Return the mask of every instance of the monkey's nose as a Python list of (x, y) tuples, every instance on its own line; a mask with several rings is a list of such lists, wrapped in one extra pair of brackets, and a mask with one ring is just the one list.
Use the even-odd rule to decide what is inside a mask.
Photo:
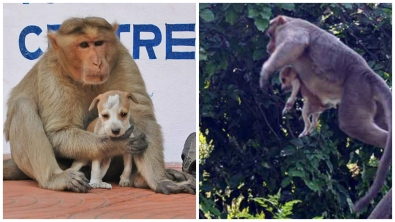
[(112, 133), (115, 135), (118, 135), (120, 133), (120, 129), (112, 129)]

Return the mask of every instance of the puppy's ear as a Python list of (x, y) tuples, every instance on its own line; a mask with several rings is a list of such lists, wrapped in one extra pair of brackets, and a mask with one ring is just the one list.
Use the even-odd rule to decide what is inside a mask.
[(137, 104), (139, 104), (139, 102), (137, 98), (131, 93), (127, 93), (127, 98), (131, 100)]
[(94, 107), (96, 107), (98, 102), (100, 101), (100, 96), (102, 95), (97, 96), (95, 99), (94, 98), (89, 108), (89, 110), (90, 112), (93, 108), (94, 110)]

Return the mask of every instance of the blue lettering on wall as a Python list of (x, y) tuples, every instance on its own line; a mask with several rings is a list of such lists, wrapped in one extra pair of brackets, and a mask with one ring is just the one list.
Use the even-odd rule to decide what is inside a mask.
[(121, 24), (120, 26), (119, 24), (118, 30), (116, 32), (117, 35), (120, 40), (120, 33), (123, 32), (130, 32), (130, 25), (128, 24)]
[(58, 31), (60, 27), (60, 24), (56, 24), (52, 25), (47, 25), (47, 28), (48, 32), (53, 31)]
[(25, 40), (26, 42), (26, 36), (31, 33), (33, 33), (37, 35), (38, 36), (42, 31), (42, 29), (40, 27), (32, 25), (25, 27), (21, 32), (19, 36), (19, 48), (22, 55), (27, 59), (32, 60), (37, 59), (41, 54), (42, 56), (43, 52), (39, 47), (36, 51), (32, 52), (28, 51), (26, 47)]
[(173, 52), (172, 50), (172, 46), (195, 46), (195, 38), (181, 39), (177, 39), (172, 37), (172, 33), (176, 31), (195, 31), (195, 24), (166, 24), (166, 59), (195, 59), (195, 53), (194, 51), (188, 52)]
[[(153, 25), (134, 25), (133, 28), (134, 29), (133, 36), (134, 34), (133, 43), (133, 58), (138, 59), (139, 59), (140, 51), (140, 47), (145, 47), (147, 51), (150, 60), (151, 59), (156, 59), (156, 56), (153, 47), (157, 46), (161, 43), (162, 37), (160, 30), (157, 26)], [(154, 39), (146, 40), (142, 40), (140, 36), (141, 31), (142, 32), (150, 32), (154, 33)]]
[[(159, 28), (152, 24), (137, 24), (133, 26), (133, 50), (132, 54), (134, 59), (140, 59), (140, 51), (141, 47), (145, 48), (148, 54), (149, 59), (157, 59), (154, 48), (158, 46), (162, 43), (162, 34)], [(178, 52), (173, 50), (173, 46), (195, 46), (195, 38), (173, 38), (173, 32), (195, 32), (195, 24), (166, 24), (166, 59), (174, 59), (178, 60), (183, 59), (195, 59), (195, 51)], [(19, 36), (19, 48), (21, 53), (26, 59), (33, 60), (39, 58), (44, 52), (39, 48), (33, 52), (27, 50), (26, 45), (26, 38), (28, 34), (34, 34), (39, 35), (43, 32), (40, 27), (33, 25), (29, 25), (22, 30)], [(130, 24), (120, 24), (116, 34), (119, 39), (122, 32), (130, 32)], [(47, 27), (48, 32), (52, 31), (56, 31), (60, 28), (60, 24), (48, 24)], [(142, 39), (140, 35), (143, 32), (153, 33), (154, 37), (153, 39)]]

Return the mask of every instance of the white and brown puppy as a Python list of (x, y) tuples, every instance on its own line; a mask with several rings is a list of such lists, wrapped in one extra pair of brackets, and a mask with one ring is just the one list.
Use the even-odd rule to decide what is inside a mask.
[[(299, 80), (298, 73), (290, 66), (286, 66), (281, 69), (279, 77), (281, 82), (281, 89), (287, 91), (292, 90), (291, 95), (288, 99), (282, 113), (283, 115), (289, 111), (293, 106), (296, 100), (296, 97), (299, 91), (299, 89), (304, 100), (304, 103), (302, 111), (302, 116), (304, 121), (305, 127), (303, 131), (298, 137), (302, 137), (308, 135), (313, 131), (317, 124), (320, 114), (326, 109), (331, 108), (336, 106), (328, 105), (324, 105), (320, 99), (307, 89), (303, 82)], [(310, 121), (310, 117), (312, 118)]]
[[(90, 112), (96, 105), (98, 110), (98, 118), (91, 122), (86, 130), (102, 135), (107, 135), (113, 137), (118, 137), (123, 135), (131, 127), (130, 120), (130, 107), (131, 105), (130, 100), (138, 104), (139, 102), (133, 94), (116, 90), (112, 90), (97, 96), (92, 102), (89, 108)], [(102, 180), (108, 169), (112, 158), (102, 157), (104, 158), (92, 160), (92, 166), (90, 183), (89, 183), (92, 188), (101, 188), (110, 189), (112, 188), (111, 184), (103, 182)], [(119, 184), (121, 186), (130, 186), (130, 178), (132, 167), (132, 154), (123, 154), (124, 164), (124, 168)], [(83, 166), (88, 164), (89, 160), (75, 160), (71, 168), (78, 170)], [(129, 136), (133, 138), (133, 133)]]

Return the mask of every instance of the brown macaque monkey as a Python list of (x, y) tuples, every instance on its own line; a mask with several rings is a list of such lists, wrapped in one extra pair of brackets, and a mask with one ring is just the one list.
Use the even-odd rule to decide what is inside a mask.
[[(41, 188), (56, 190), (68, 190), (76, 192), (86, 192), (90, 189), (89, 182), (82, 173), (71, 169), (62, 170), (58, 163), (62, 158), (73, 159), (96, 159), (129, 153), (133, 154), (134, 161), (139, 171), (133, 175), (132, 186), (147, 186), (157, 192), (166, 194), (184, 192), (195, 193), (195, 181), (193, 177), (182, 172), (164, 168), (163, 141), (161, 129), (155, 118), (152, 101), (146, 91), (145, 83), (135, 62), (129, 53), (116, 36), (117, 24), (111, 25), (104, 19), (96, 17), (72, 18), (63, 22), (59, 30), (55, 33), (49, 33), (50, 46), (47, 51), (35, 65), (12, 91), (7, 104), (8, 108), (4, 131), (6, 140), (10, 142), (12, 158), (4, 163), (4, 172), (12, 172), (16, 174), (5, 173), (4, 179), (18, 179), (23, 178), (21, 172), (16, 169), (16, 165), (26, 175), (36, 180)], [(131, 108), (131, 122), (135, 127), (135, 137), (129, 138), (131, 131), (123, 136), (111, 139), (108, 135), (99, 135), (85, 130), (89, 123), (98, 115), (88, 111), (90, 104), (96, 96), (110, 90), (119, 90), (133, 93), (139, 102)], [(109, 170), (119, 179), (123, 167), (121, 163), (118, 171)]]
[(288, 99), (282, 113), (284, 115), (292, 108), (296, 100), (296, 97), (299, 91), (299, 89), (304, 100), (302, 111), (302, 115), (304, 122), (305, 126), (303, 132), (299, 136), (299, 138), (308, 135), (313, 131), (317, 124), (319, 116), (325, 109), (330, 108), (324, 106), (317, 96), (313, 95), (299, 79), (298, 75), (292, 67), (288, 66), (282, 68), (279, 76), (282, 90), (289, 91), (291, 90), (291, 95)]
[(279, 16), (270, 21), (270, 26), (267, 33), (271, 38), (267, 48), (271, 54), (269, 58), (263, 65), (260, 78), (260, 86), (263, 90), (268, 84), (273, 72), (287, 65), (291, 65), (299, 75), (300, 79), (310, 91), (320, 99), (323, 104), (339, 104), (339, 128), (350, 136), (365, 143), (384, 148), (384, 151), (379, 164), (375, 179), (368, 193), (354, 205), (354, 210), (357, 212), (366, 207), (377, 194), (384, 183), (389, 168), (392, 160), (392, 98), (391, 91), (385, 81), (372, 70), (361, 56), (340, 41), (333, 35), (304, 20), (283, 16)]

